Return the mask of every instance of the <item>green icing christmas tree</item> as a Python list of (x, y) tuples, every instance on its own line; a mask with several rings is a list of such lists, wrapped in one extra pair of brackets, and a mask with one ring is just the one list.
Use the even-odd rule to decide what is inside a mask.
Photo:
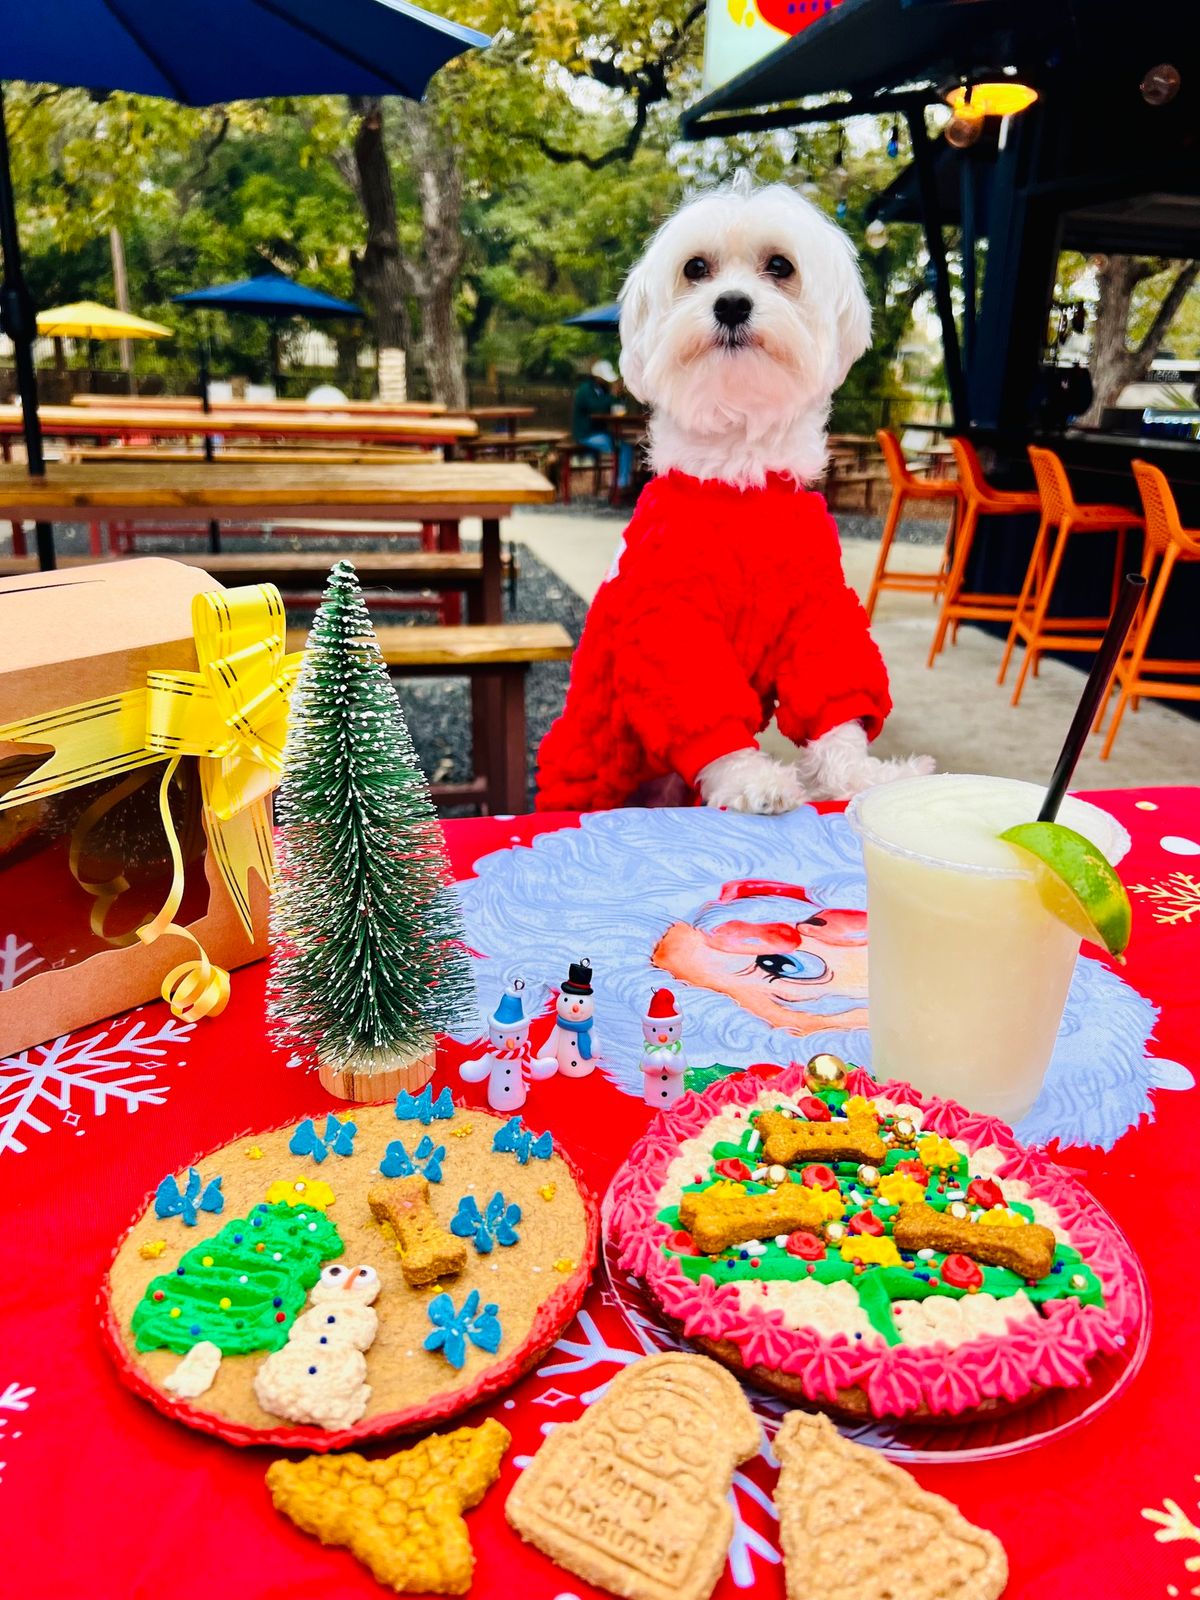
[(245, 1218), (232, 1219), (216, 1235), (187, 1250), (172, 1273), (153, 1278), (133, 1313), (132, 1326), (138, 1350), (168, 1348), (183, 1355), (202, 1339), (216, 1344), (225, 1355), (279, 1349), (286, 1341), (288, 1331), (326, 1261), (342, 1255), (344, 1247), (336, 1226), (317, 1208), (260, 1204)]
[(323, 1067), (372, 1071), (404, 1064), (432, 1049), (433, 1035), (474, 1021), (474, 990), (462, 944), (461, 916), (435, 811), (351, 563), (336, 563), (308, 640), (306, 657), (292, 698), (283, 783), (279, 796), (280, 870), (272, 902), (271, 1015), (284, 1035), (315, 1053)]

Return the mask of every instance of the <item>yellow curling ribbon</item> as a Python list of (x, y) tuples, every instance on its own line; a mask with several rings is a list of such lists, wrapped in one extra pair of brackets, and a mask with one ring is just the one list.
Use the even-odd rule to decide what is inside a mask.
[[(173, 921), (184, 891), (184, 856), (169, 809), (169, 786), (182, 757), (196, 757), (201, 784), (202, 813), (212, 855), (248, 938), (252, 935), (249, 876), (253, 869), (269, 887), (275, 872), (267, 800), (281, 772), (289, 702), (303, 653), (286, 654), (283, 599), (272, 584), (197, 594), (191, 607), (198, 671), (148, 670), (144, 686), (0, 727), (0, 743), (50, 746), (52, 754), (0, 798), (0, 811), (165, 761), (159, 789), (159, 811), (172, 859), (173, 883), (160, 911), (132, 935), (112, 937), (113, 944), (152, 943), (166, 933), (192, 941), (199, 955), (170, 970), (161, 990), (173, 1013), (186, 1021), (221, 1013), (229, 999), (230, 975), (211, 961), (192, 933)], [(86, 883), (77, 870), (86, 834), (103, 815), (144, 781), (140, 774), (90, 806), (74, 829), (70, 855), (72, 873), (96, 899), (90, 923), (102, 937), (108, 910), (127, 886), (123, 874), (101, 883)]]

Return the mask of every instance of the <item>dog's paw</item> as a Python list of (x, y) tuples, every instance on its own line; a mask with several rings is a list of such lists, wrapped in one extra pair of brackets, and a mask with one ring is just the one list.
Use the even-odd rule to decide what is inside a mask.
[[(906, 758), (879, 759), (868, 757), (874, 772), (869, 778), (869, 784), (881, 784), (903, 778), (930, 775), (936, 771), (936, 760), (931, 755), (913, 755)], [(865, 782), (862, 787), (869, 786)]]
[(762, 815), (775, 815), (795, 809), (806, 802), (808, 797), (796, 769), (778, 762), (756, 748), (735, 752), (711, 763), (698, 774), (698, 784), (705, 804), (712, 807)]

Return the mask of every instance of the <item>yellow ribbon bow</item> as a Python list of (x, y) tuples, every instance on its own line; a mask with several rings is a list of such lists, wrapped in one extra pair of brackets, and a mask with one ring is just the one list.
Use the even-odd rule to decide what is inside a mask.
[[(192, 941), (200, 954), (168, 972), (161, 991), (175, 1015), (187, 1021), (221, 1013), (229, 999), (229, 974), (211, 962), (193, 934), (173, 921), (184, 893), (184, 858), (169, 807), (169, 785), (183, 757), (197, 757), (208, 845), (247, 936), (252, 938), (249, 875), (255, 869), (269, 887), (275, 873), (267, 798), (281, 774), (289, 702), (303, 653), (285, 653), (285, 614), (278, 588), (264, 584), (195, 595), (191, 611), (198, 671), (148, 670), (144, 686), (0, 727), (0, 743), (51, 745), (53, 754), (0, 798), (1, 810), (166, 760), (159, 790), (159, 809), (173, 864), (172, 886), (160, 911), (133, 934), (109, 941), (128, 944), (134, 936), (149, 945), (166, 932)], [(84, 840), (98, 819), (136, 787), (136, 780), (122, 784), (85, 811), (75, 828), (70, 851), (71, 871), (96, 900), (91, 926), (101, 934), (109, 907), (128, 885), (122, 875), (103, 883), (87, 883), (78, 871)]]

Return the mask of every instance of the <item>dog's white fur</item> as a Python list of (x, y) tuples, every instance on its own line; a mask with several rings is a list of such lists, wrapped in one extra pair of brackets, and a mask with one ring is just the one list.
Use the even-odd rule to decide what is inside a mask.
[[(799, 486), (820, 477), (826, 458), (826, 427), (833, 394), (870, 341), (870, 311), (851, 240), (816, 207), (782, 184), (756, 189), (739, 179), (686, 205), (663, 225), (627, 278), (621, 294), (621, 371), (631, 393), (652, 407), (649, 457), (656, 473), (671, 470), (746, 487), (761, 485), (769, 472), (792, 476)], [(928, 757), (885, 763), (868, 755), (865, 733), (858, 723), (841, 726), (805, 747), (795, 765), (782, 765), (753, 746), (711, 762), (698, 777), (706, 804), (762, 813), (786, 812), (810, 798), (847, 795), (888, 778), (933, 770)], [(721, 327), (713, 308), (719, 296), (738, 292), (752, 301), (748, 319), (735, 333)], [(795, 268), (790, 276), (773, 276), (765, 267), (776, 256)], [(705, 262), (705, 274), (693, 282), (683, 271), (693, 258)]]

